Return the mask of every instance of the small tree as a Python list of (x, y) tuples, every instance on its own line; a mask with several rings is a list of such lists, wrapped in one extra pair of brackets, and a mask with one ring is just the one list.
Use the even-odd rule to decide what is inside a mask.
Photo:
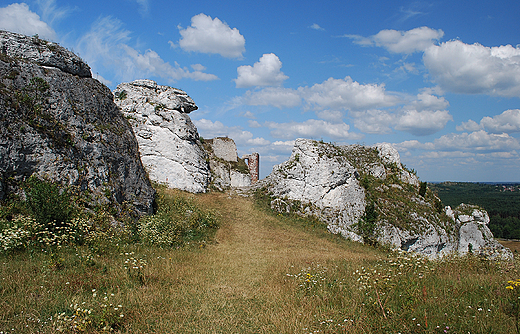
[(425, 182), (420, 182), (419, 194), (420, 196), (425, 197), (427, 188), (427, 183)]
[(356, 225), (358, 234), (363, 238), (363, 242), (367, 244), (372, 245), (376, 244), (374, 233), (377, 221), (378, 215), (375, 206), (375, 204), (372, 200), (365, 208), (365, 212), (363, 216), (358, 221)]

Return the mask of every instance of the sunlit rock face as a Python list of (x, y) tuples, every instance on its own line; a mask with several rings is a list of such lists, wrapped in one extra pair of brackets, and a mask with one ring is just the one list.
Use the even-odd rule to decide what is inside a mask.
[(92, 204), (104, 204), (116, 209), (131, 208), (140, 213), (151, 213), (155, 196), (154, 191), (139, 158), (138, 145), (131, 127), (114, 102), (110, 89), (91, 77), (89, 66), (71, 52), (56, 44), (32, 37), (6, 32), (0, 33), (0, 200), (11, 193), (18, 193), (20, 184), (32, 175), (78, 188), (89, 193)]
[[(489, 219), (486, 212), (476, 207), (461, 206), (455, 210), (443, 208), (439, 198), (429, 190), (419, 195), (420, 183), (414, 172), (407, 169), (402, 165), (397, 151), (391, 144), (380, 144), (370, 147), (358, 145), (339, 146), (305, 139), (296, 139), (290, 159), (274, 168), (269, 176), (257, 184), (257, 188), (266, 192), (271, 198), (271, 208), (278, 212), (287, 213), (291, 212), (306, 216), (314, 216), (324, 223), (332, 233), (340, 234), (350, 240), (362, 242), (376, 242), (393, 248), (418, 253), (434, 259), (449, 254), (464, 254), (472, 252), (491, 258), (512, 259), (512, 253), (495, 241), (487, 225)], [(375, 213), (370, 221), (367, 208), (372, 208)], [(368, 220), (373, 224), (365, 224)]]
[(210, 181), (210, 175), (208, 157), (201, 144), (198, 133), (188, 114), (197, 109), (195, 103), (184, 91), (167, 86), (162, 86), (151, 80), (137, 80), (132, 82), (119, 84), (114, 92), (115, 101), (133, 128), (138, 142), (142, 161), (152, 180), (166, 184), (170, 187), (196, 193), (206, 192)]

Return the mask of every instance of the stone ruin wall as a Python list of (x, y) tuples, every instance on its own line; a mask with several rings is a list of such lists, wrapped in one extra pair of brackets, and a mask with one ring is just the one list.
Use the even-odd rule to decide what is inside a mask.
[(254, 183), (258, 182), (259, 178), (259, 154), (255, 152), (251, 154), (242, 156), (244, 157), (241, 158), (248, 161), (247, 162), (251, 177), (251, 182)]

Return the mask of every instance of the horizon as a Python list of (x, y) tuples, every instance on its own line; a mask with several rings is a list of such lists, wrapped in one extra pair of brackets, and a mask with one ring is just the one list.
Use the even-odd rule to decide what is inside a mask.
[(224, 2), (212, 3), (193, 1), (181, 5), (153, 0), (78, 1), (44, 0), (12, 1), (0, 0), (0, 29), (31, 35), (56, 42), (77, 54), (90, 65), (94, 77), (114, 90), (119, 83), (145, 79), (184, 90), (200, 108), (189, 115), (203, 138), (227, 136), (235, 141), (240, 156), (254, 152), (260, 153), (260, 179), (266, 178), (274, 166), (289, 159), (295, 138), (306, 138), (341, 144), (363, 144), (392, 143), (399, 152), (403, 164), (414, 169), (421, 180), (462, 180), (457, 182), (520, 183), (520, 20), (520, 3), (510, 0), (499, 2), (484, 0), (477, 7), (472, 3), (429, 1), (372, 1), (360, 3), (303, 1)]

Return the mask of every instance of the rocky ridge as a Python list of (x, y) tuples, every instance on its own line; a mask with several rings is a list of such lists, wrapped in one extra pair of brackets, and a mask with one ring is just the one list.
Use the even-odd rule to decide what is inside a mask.
[(234, 141), (229, 138), (216, 138), (202, 141), (188, 114), (197, 109), (196, 104), (184, 91), (167, 86), (159, 85), (153, 80), (136, 80), (129, 83), (120, 83), (114, 91), (115, 101), (132, 126), (136, 135), (142, 160), (152, 180), (166, 185), (170, 187), (196, 193), (206, 192), (212, 186), (220, 190), (235, 187), (247, 186), (251, 183), (247, 167), (242, 160), (238, 158)]
[(398, 152), (389, 144), (381, 144), (371, 147), (356, 145), (340, 146), (304, 139), (297, 139), (289, 160), (275, 167), (269, 176), (257, 184), (256, 188), (267, 193), (271, 198), (271, 208), (279, 212), (316, 216), (327, 225), (330, 231), (353, 241), (384, 244), (392, 248), (416, 252), (431, 258), (435, 258), (454, 253), (465, 254), (469, 251), (482, 254), (488, 257), (512, 258), (511, 252), (494, 240), (487, 226), (489, 219), (486, 212), (476, 207), (462, 206), (455, 209), (443, 208), (441, 202), (431, 191), (424, 188), (424, 193), (420, 193), (420, 182), (416, 175), (401, 164)]
[(90, 193), (93, 204), (105, 204), (117, 209), (129, 205), (140, 213), (151, 213), (155, 194), (140, 160), (137, 143), (131, 127), (114, 103), (111, 91), (104, 85), (91, 77), (90, 68), (74, 54), (58, 45), (40, 39), (2, 31), (0, 35), (0, 162), (0, 200), (18, 192), (23, 181), (32, 175), (74, 186)]

